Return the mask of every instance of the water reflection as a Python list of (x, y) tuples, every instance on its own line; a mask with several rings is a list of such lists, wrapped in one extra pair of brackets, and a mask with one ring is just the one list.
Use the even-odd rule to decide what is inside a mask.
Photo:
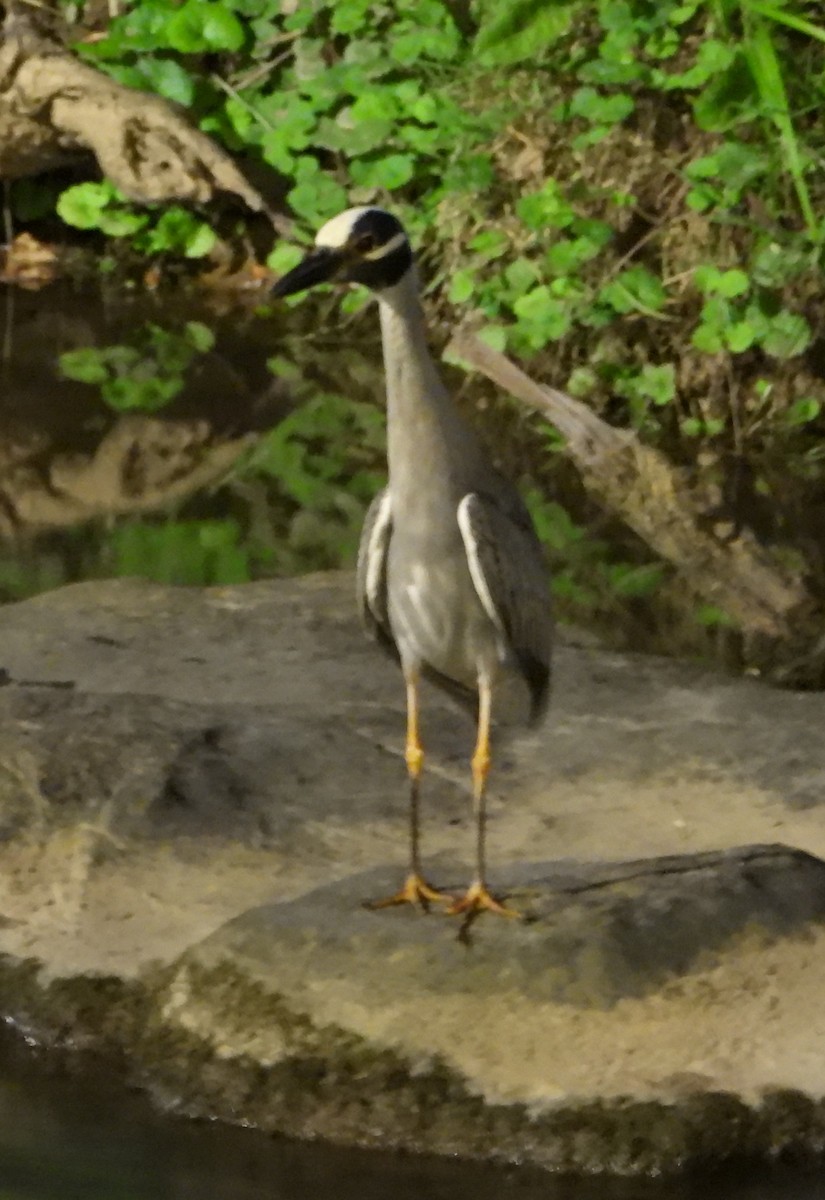
[(252, 1130), (230, 1128), (157, 1115), (143, 1096), (123, 1091), (109, 1076), (89, 1073), (82, 1079), (68, 1074), (47, 1055), (36, 1055), (4, 1033), (0, 1038), (0, 1195), (3, 1200), (334, 1200), (452, 1200), (471, 1196), (475, 1200), (819, 1200), (825, 1193), (825, 1174), (820, 1170), (765, 1169), (745, 1176), (741, 1171), (669, 1182), (565, 1179), (530, 1170), (492, 1167), (368, 1152), (346, 1151), (267, 1138)]
[[(153, 510), (184, 498), (222, 477), (248, 443), (250, 434), (275, 424), (288, 409), (285, 391), (266, 370), (266, 351), (230, 357), (214, 344), (208, 327), (171, 315), (162, 322), (148, 318), (137, 302), (110, 309), (99, 294), (70, 295), (65, 286), (54, 286), (34, 295), (0, 290), (0, 307), (14, 312), (14, 322), (9, 324), (0, 403), (0, 535), (7, 538), (71, 525), (98, 517)], [(200, 328), (203, 339), (187, 338), (187, 330)]]
[(285, 329), (274, 313), (235, 308), (230, 315), (216, 316), (205, 309), (202, 297), (182, 295), (165, 305), (154, 296), (77, 289), (64, 280), (35, 293), (0, 288), (0, 326), (4, 331), (0, 376), (0, 600), (15, 599), (59, 583), (103, 575), (142, 574), (166, 583), (225, 583), (340, 564), (352, 559), (364, 510), (381, 481), (384, 439), (380, 376), (372, 347), (365, 356), (353, 345), (335, 352), (328, 368), (300, 334)]

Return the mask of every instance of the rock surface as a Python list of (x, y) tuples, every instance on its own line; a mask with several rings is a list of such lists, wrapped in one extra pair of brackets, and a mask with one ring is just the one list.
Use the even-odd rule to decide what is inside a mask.
[[(825, 833), (819, 807), (825, 793), (825, 696), (784, 693), (675, 662), (606, 652), (568, 636), (558, 652), (554, 706), (545, 728), (505, 742), (495, 760), (489, 839), (493, 881), (524, 913), (520, 922), (485, 916), (459, 941), (457, 922), (439, 912), (365, 911), (359, 902), (398, 885), (406, 859), (402, 690), (396, 669), (362, 638), (354, 618), (349, 577), (329, 576), (210, 590), (163, 588), (131, 581), (76, 585), (0, 611), (0, 1012), (41, 1036), (106, 1049), (166, 1102), (299, 1135), (529, 1161), (573, 1170), (674, 1170), (694, 1162), (824, 1145)], [(472, 732), (466, 717), (433, 691), (425, 703), (424, 847), (430, 876), (442, 887), (466, 885), (472, 840), (467, 781)]]

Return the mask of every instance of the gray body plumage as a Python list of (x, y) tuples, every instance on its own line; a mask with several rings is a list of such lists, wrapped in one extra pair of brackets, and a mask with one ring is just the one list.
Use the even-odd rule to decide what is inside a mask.
[(387, 649), (398, 655), (405, 670), (419, 670), (459, 698), (474, 702), (480, 677), (495, 689), (497, 717), (537, 720), (543, 713), (548, 699), (552, 631), (547, 574), (539, 544), (523, 502), (514, 487), (496, 471), (474, 431), (463, 422), (443, 384), (428, 350), (415, 270), (413, 266), (391, 287), (378, 291), (387, 392), (389, 485), (371, 505), (361, 539), (358, 569), (358, 601), (365, 624)]
[[(448, 913), (463, 915), (459, 936), (464, 938), (471, 922), (483, 910), (518, 916), (488, 890), (485, 861), (485, 787), (491, 760), (490, 727), (493, 715), (535, 720), (543, 714), (549, 694), (551, 634), (548, 581), (541, 550), (528, 514), (516, 490), (499, 474), (473, 431), (461, 419), (430, 356), (411, 248), (403, 227), (392, 214), (374, 207), (350, 208), (325, 224), (316, 236), (315, 248), (276, 284), (275, 294), (290, 295), (335, 277), (368, 285), (378, 296), (387, 386), (389, 484), (369, 508), (361, 539), (357, 577), (358, 602), (365, 627), (402, 663), (407, 696), (406, 762), (410, 783), (410, 868), (401, 891), (368, 904), (371, 908), (449, 901)], [(424, 877), (419, 846), (419, 785), (424, 755), (419, 733), (419, 676), (427, 676), (476, 710), (477, 736), (471, 762), (476, 833), (475, 876), (463, 897), (455, 898), (432, 887)]]

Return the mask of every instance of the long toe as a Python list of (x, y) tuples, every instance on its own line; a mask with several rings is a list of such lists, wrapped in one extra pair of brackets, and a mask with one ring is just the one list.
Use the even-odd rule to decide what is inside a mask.
[(364, 907), (374, 910), (405, 904), (411, 904), (428, 911), (430, 903), (445, 903), (454, 900), (450, 894), (441, 892), (434, 888), (421, 877), (412, 871), (407, 877), (401, 889), (396, 893), (384, 898), (364, 902)]
[(512, 917), (520, 917), (521, 913), (516, 909), (508, 906), (491, 894), (484, 883), (474, 882), (463, 896), (455, 899), (446, 911), (448, 915), (462, 915), (471, 918), (485, 911), (493, 912), (503, 916)]

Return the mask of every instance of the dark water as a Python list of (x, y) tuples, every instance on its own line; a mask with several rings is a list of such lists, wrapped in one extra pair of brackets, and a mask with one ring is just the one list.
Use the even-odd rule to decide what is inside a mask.
[(33, 294), (0, 285), (0, 604), (76, 580), (129, 575), (182, 584), (232, 583), (351, 563), (365, 508), (383, 481), (385, 451), (380, 360), (372, 321), (343, 346), (306, 327), (309, 315), (267, 305), (266, 293), (237, 298), (223, 311), (217, 298), (184, 292), (164, 296), (75, 285), (63, 280)]
[(87, 1070), (82, 1076), (68, 1072), (47, 1054), (37, 1054), (6, 1036), (0, 1037), (0, 1200), (463, 1200), (695, 1200), (818, 1200), (825, 1197), (825, 1169), (765, 1169), (752, 1173), (739, 1171), (667, 1182), (563, 1179), (532, 1170), (485, 1166), (364, 1151), (345, 1151), (269, 1138), (250, 1129), (233, 1128), (157, 1114), (143, 1095), (127, 1091), (112, 1079)]

